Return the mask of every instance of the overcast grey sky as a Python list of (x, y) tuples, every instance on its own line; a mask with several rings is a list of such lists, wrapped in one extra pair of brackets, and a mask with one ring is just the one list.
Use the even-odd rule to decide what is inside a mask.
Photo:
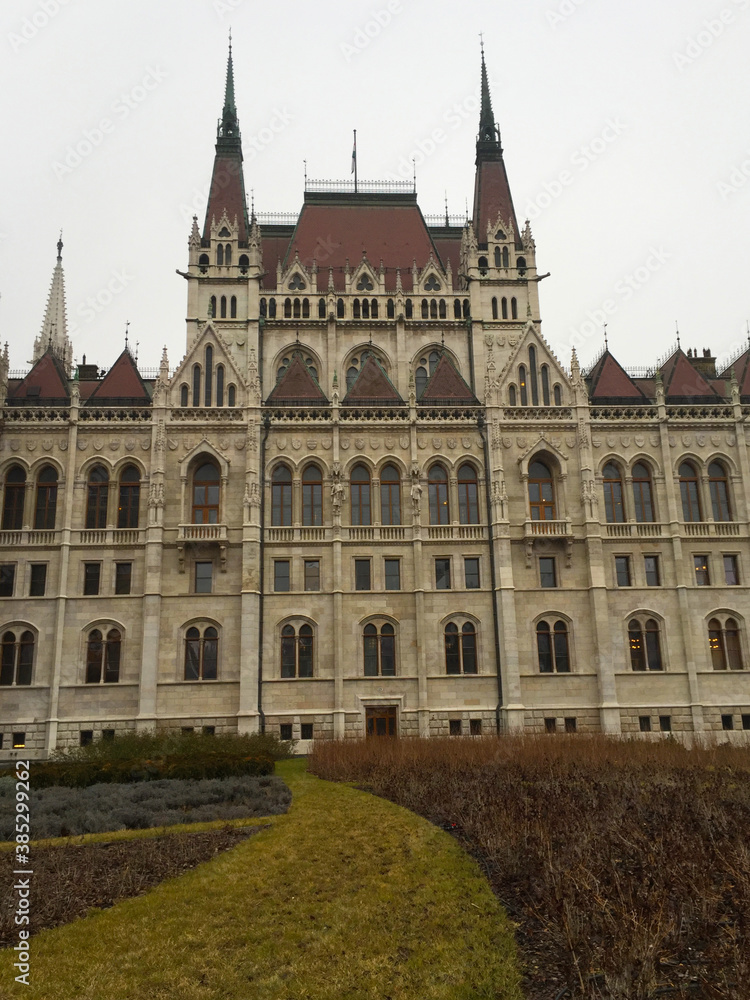
[(245, 157), (245, 178), (259, 212), (299, 211), (303, 196), (303, 159), (312, 178), (349, 178), (353, 127), (357, 129), (360, 179), (408, 175), (415, 157), (420, 207), (426, 213), (443, 213), (445, 191), (451, 213), (463, 213), (472, 200), (479, 83), (479, 31), (483, 31), (493, 98), (518, 218), (531, 217), (540, 272), (552, 272), (541, 286), (543, 331), (566, 365), (574, 342), (584, 364), (600, 351), (605, 318), (612, 352), (627, 366), (651, 365), (673, 345), (677, 319), (684, 347), (709, 347), (722, 358), (742, 345), (750, 312), (750, 0), (467, 0), (319, 0), (317, 4), (231, 0), (4, 0), (0, 14), (3, 153), (0, 165), (0, 341), (10, 343), (11, 369), (24, 369), (42, 321), (61, 226), (68, 307), (75, 356), (108, 368), (122, 349), (126, 319), (143, 367), (156, 367), (165, 343), (173, 368), (184, 355), (186, 284), (174, 271), (185, 267), (191, 214), (202, 220), (223, 93), (228, 29), (232, 27), (237, 100)]

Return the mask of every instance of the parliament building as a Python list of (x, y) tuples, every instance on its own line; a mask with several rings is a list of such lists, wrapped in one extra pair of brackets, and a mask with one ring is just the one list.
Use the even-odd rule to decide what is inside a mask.
[(750, 450), (750, 349), (720, 372), (710, 351), (676, 348), (647, 371), (627, 372), (607, 348), (585, 372), (575, 358), (557, 359), (542, 334), (534, 237), (516, 217), (483, 59), (473, 212), (467, 220), (423, 216), (412, 182), (307, 182), (298, 216), (275, 218), (247, 205), (231, 52), (204, 225), (195, 218), (188, 240), (186, 353), (175, 367), (164, 350), (158, 370), (140, 372), (131, 351), (75, 365), (68, 336), (61, 243), (30, 371), (12, 372), (7, 347), (0, 359), (0, 756), (28, 758), (135, 729), (266, 732), (301, 741), (374, 735), (471, 735), (514, 732), (655, 733), (742, 740), (750, 736)]

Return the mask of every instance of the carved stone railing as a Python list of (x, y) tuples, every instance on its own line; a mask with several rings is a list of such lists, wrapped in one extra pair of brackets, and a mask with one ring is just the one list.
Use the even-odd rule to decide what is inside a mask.
[(484, 540), (487, 536), (487, 530), (485, 525), (429, 525), (427, 528), (427, 536), (428, 540)]
[(73, 544), (88, 546), (125, 545), (136, 545), (143, 544), (145, 537), (145, 531), (137, 528), (106, 528), (104, 529), (80, 529), (73, 532)]
[(96, 407), (90, 408), (82, 406), (79, 410), (79, 421), (84, 422), (135, 423), (151, 422), (153, 414), (150, 407)]
[(736, 522), (684, 522), (681, 526), (682, 533), (687, 537), (738, 537), (741, 533), (741, 525)]
[(182, 407), (172, 409), (170, 423), (189, 422), (218, 422), (222, 423), (235, 422), (242, 422), (244, 418), (244, 409), (236, 407)]
[(227, 540), (227, 524), (180, 524), (178, 527), (178, 542), (203, 542), (207, 541), (224, 542)]
[(653, 421), (658, 419), (658, 408), (653, 405), (647, 405), (619, 406), (614, 405), (610, 406), (593, 406), (590, 410), (591, 421), (599, 421), (610, 420), (620, 422), (645, 421)]
[(655, 522), (645, 522), (629, 523), (611, 523), (604, 525), (606, 537), (613, 538), (653, 538), (666, 537), (669, 533), (667, 525)]
[(266, 541), (271, 542), (298, 543), (296, 542), (325, 542), (330, 540), (332, 536), (332, 528), (324, 526), (273, 526), (266, 529)]
[(71, 412), (67, 406), (53, 407), (21, 406), (6, 406), (2, 411), (2, 417), (9, 424), (13, 422), (54, 422), (59, 423), (68, 421)]
[(0, 547), (6, 548), (11, 547), (36, 546), (57, 546), (60, 542), (61, 532), (53, 529), (20, 529), (16, 530), (0, 530)]
[(542, 537), (556, 537), (563, 538), (571, 536), (571, 525), (569, 519), (547, 520), (542, 521), (538, 520), (526, 519), (524, 527), (524, 533), (527, 538)]
[(505, 407), (503, 410), (503, 419), (508, 420), (571, 420), (573, 416), (571, 407), (545, 406), (522, 406), (520, 407)]

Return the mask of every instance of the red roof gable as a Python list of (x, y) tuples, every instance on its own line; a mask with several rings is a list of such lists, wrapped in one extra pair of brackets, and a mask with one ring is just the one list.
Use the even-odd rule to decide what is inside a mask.
[(487, 224), (494, 225), (499, 214), (505, 223), (513, 223), (515, 246), (520, 250), (522, 245), (504, 162), (501, 155), (497, 158), (481, 159), (476, 165), (473, 224), (478, 243), (485, 244), (487, 240)]
[(646, 401), (644, 394), (610, 353), (606, 349), (603, 355), (594, 366), (589, 374), (589, 398), (593, 400), (600, 399), (630, 399), (640, 401)]
[(217, 152), (215, 159), (203, 233), (203, 240), (209, 240), (212, 221), (219, 222), (225, 210), (230, 223), (234, 224), (236, 216), (239, 231), (238, 238), (241, 243), (248, 243), (248, 223), (241, 154), (223, 153)]
[(470, 403), (477, 402), (475, 395), (459, 373), (447, 355), (442, 354), (432, 375), (419, 398), (420, 403), (441, 400), (455, 400)]
[(287, 368), (267, 398), (267, 404), (302, 402), (327, 403), (328, 400), (307, 366), (304, 362), (300, 353), (295, 351)]
[(706, 398), (711, 400), (722, 399), (705, 378), (690, 362), (682, 350), (678, 349), (661, 368), (661, 372), (666, 400), (675, 399), (689, 399)]
[(13, 399), (41, 400), (48, 399), (69, 399), (68, 381), (61, 364), (51, 349), (48, 349), (36, 363), (31, 370), (9, 396)]
[(345, 397), (344, 402), (348, 403), (369, 401), (386, 403), (403, 401), (384, 370), (376, 360), (370, 355), (366, 360), (355, 380)]
[(99, 401), (113, 398), (140, 400), (150, 402), (150, 396), (137, 370), (134, 360), (126, 348), (103, 379), (97, 383), (93, 392), (89, 395), (89, 399)]
[(730, 380), (733, 369), (739, 385), (740, 396), (750, 396), (750, 350), (747, 350), (723, 371), (719, 375), (728, 383)]

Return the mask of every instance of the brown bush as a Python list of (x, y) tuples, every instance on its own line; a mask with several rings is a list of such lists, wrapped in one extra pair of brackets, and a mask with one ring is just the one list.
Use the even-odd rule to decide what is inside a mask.
[(558, 736), (537, 738), (397, 740), (317, 744), (308, 766), (321, 777), (354, 781), (417, 812), (454, 833), (483, 864), (495, 890), (519, 925), (519, 941), (527, 963), (527, 993), (532, 998), (572, 997), (629, 1000), (661, 996), (746, 1000), (750, 989), (750, 855), (745, 841), (750, 823), (750, 750), (725, 746), (688, 750), (673, 741), (653, 742)]

